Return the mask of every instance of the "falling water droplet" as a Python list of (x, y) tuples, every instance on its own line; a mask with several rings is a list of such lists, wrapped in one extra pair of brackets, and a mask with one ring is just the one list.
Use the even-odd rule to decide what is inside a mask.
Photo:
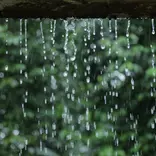
[(131, 80), (132, 90), (134, 90), (134, 79), (132, 77)]
[(86, 130), (89, 131), (90, 130), (90, 126), (89, 122), (86, 122)]
[(87, 77), (86, 82), (89, 83), (90, 83), (90, 77)]
[(56, 32), (55, 34), (56, 28), (56, 20), (54, 20), (53, 29), (53, 46), (55, 43), (55, 36)]
[(68, 41), (68, 30), (69, 32), (68, 27), (68, 21), (64, 20), (65, 30), (65, 37), (64, 50), (65, 54), (68, 54), (68, 47), (67, 49)]
[(96, 20), (94, 18), (93, 21), (93, 35), (96, 35), (96, 28), (95, 24)]
[(112, 31), (112, 22), (110, 18), (109, 20), (109, 33), (113, 32)]
[(126, 32), (127, 42), (127, 49), (130, 49), (130, 42), (129, 35), (130, 25), (131, 23), (129, 22), (131, 22), (128, 18), (127, 28)]
[(25, 36), (25, 61), (27, 61), (28, 57), (28, 50), (27, 37), (27, 19), (24, 20)]
[(40, 24), (40, 28), (42, 40), (43, 48), (44, 60), (48, 59), (47, 58), (46, 55), (46, 51), (45, 38), (43, 31), (43, 22), (41, 20)]
[(51, 38), (52, 44), (54, 47), (55, 41), (55, 36), (56, 24), (56, 20), (50, 20), (50, 28)]
[(88, 28), (87, 26), (88, 39), (89, 41), (91, 38), (91, 31), (90, 24), (90, 20), (87, 20), (87, 24)]
[(72, 56), (70, 60), (73, 61), (75, 61), (76, 57), (77, 56)]
[(27, 150), (28, 142), (27, 138), (25, 141), (25, 150)]
[(65, 71), (63, 74), (64, 77), (67, 77), (68, 73), (68, 72)]
[(90, 46), (91, 50), (92, 48), (94, 53), (95, 52), (96, 46), (97, 45), (92, 43)]
[(116, 41), (118, 37), (118, 22), (116, 18), (115, 20), (115, 37)]
[(104, 36), (104, 32), (103, 28), (104, 30), (103, 23), (103, 19), (100, 19), (100, 34), (103, 40), (104, 38), (103, 39)]
[(8, 71), (8, 65), (5, 66), (5, 71)]
[(152, 33), (154, 36), (155, 32), (155, 26), (154, 19), (151, 19), (152, 29)]
[(43, 151), (43, 145), (41, 139), (40, 142), (40, 151)]
[[(7, 49), (8, 43), (8, 33), (6, 33), (6, 41), (5, 39), (6, 47), (6, 56), (8, 53), (8, 47)], [(9, 19), (7, 18), (5, 19), (6, 25), (7, 31), (8, 29), (8, 25)]]
[(107, 98), (108, 97), (104, 96), (104, 104), (107, 104)]
[[(23, 29), (22, 30), (23, 21), (24, 20), (20, 19), (20, 56), (22, 56), (23, 53), (22, 48), (22, 41)], [(21, 76), (22, 77), (23, 70), (21, 68), (20, 73)], [(20, 64), (23, 64), (23, 61), (21, 57), (20, 61)], [(23, 82), (22, 78), (21, 78), (20, 79), (20, 84), (24, 83)]]
[(155, 129), (155, 124), (153, 123), (151, 123), (151, 128), (154, 129)]

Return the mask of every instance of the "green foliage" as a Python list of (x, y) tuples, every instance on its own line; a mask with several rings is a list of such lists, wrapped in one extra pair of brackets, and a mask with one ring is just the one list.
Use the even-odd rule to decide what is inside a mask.
[[(126, 37), (127, 25), (128, 20), (118, 19), (117, 39), (115, 36), (114, 26), (115, 20), (112, 20), (112, 31), (110, 32), (110, 24), (108, 19), (93, 19), (79, 20), (69, 19), (67, 23), (67, 28), (65, 31), (65, 23), (62, 19), (56, 21), (47, 19), (41, 20), (28, 19), (27, 32), (25, 35), (25, 24), (23, 19), (22, 21), (9, 19), (8, 26), (5, 20), (1, 18), (0, 23), (0, 126), (0, 156), (24, 155), (27, 156), (66, 156), (70, 155), (79, 156), (85, 156), (89, 155), (98, 156), (108, 156), (155, 155), (156, 151), (155, 126), (156, 115), (155, 114), (155, 88), (156, 74), (155, 63), (156, 37), (149, 32), (149, 27), (151, 30), (150, 20), (138, 20), (132, 19), (128, 37)], [(28, 37), (26, 50), (26, 35)], [(41, 26), (43, 26), (43, 32), (41, 32)], [(22, 33), (20, 36), (20, 29), (22, 29)], [(130, 47), (127, 46), (129, 41)]]

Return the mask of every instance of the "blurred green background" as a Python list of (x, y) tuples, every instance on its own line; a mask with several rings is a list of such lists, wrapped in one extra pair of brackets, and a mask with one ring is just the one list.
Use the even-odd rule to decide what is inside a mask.
[(151, 19), (119, 19), (115, 20), (103, 19), (67, 19), (69, 20), (31, 19), (27, 20), (21, 19), (0, 19), (0, 156), (143, 156), (156, 155), (156, 135), (155, 131), (156, 121), (156, 95), (155, 91), (156, 83), (156, 69), (155, 65), (156, 39), (155, 33), (152, 34), (152, 26)]

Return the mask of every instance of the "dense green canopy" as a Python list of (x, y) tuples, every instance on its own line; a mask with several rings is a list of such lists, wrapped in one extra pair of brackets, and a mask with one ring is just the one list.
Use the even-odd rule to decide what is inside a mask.
[(151, 24), (151, 19), (135, 20), (119, 19), (115, 20), (101, 19), (88, 19), (84, 20), (68, 19), (67, 21), (46, 19), (42, 20), (35, 20), (31, 19), (27, 20), (0, 19), (0, 156), (63, 156), (86, 156), (90, 155), (95, 156), (147, 156), (156, 154), (156, 137), (155, 130), (156, 118), (155, 111), (156, 103), (155, 99), (156, 73), (155, 63), (156, 41), (154, 26), (154, 19)]

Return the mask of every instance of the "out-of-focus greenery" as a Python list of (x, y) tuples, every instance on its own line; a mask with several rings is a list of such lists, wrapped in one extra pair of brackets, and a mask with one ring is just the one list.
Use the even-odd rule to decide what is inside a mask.
[[(0, 19), (0, 156), (72, 156), (86, 156), (90, 155), (95, 156), (143, 156), (156, 155), (156, 139), (155, 128), (156, 120), (155, 111), (156, 104), (155, 83), (156, 79), (155, 56), (156, 46), (155, 41), (156, 37), (152, 33), (151, 19), (141, 20), (132, 19), (128, 35), (127, 31), (128, 19), (117, 19), (117, 32), (115, 32), (115, 20), (112, 20), (110, 30), (110, 21), (107, 19), (93, 19), (79, 20), (69, 19), (68, 21), (43, 19), (45, 20), (35, 20), (31, 19), (27, 20), (17, 20), (9, 19), (8, 24), (4, 19)], [(130, 47), (127, 46), (129, 41)]]

